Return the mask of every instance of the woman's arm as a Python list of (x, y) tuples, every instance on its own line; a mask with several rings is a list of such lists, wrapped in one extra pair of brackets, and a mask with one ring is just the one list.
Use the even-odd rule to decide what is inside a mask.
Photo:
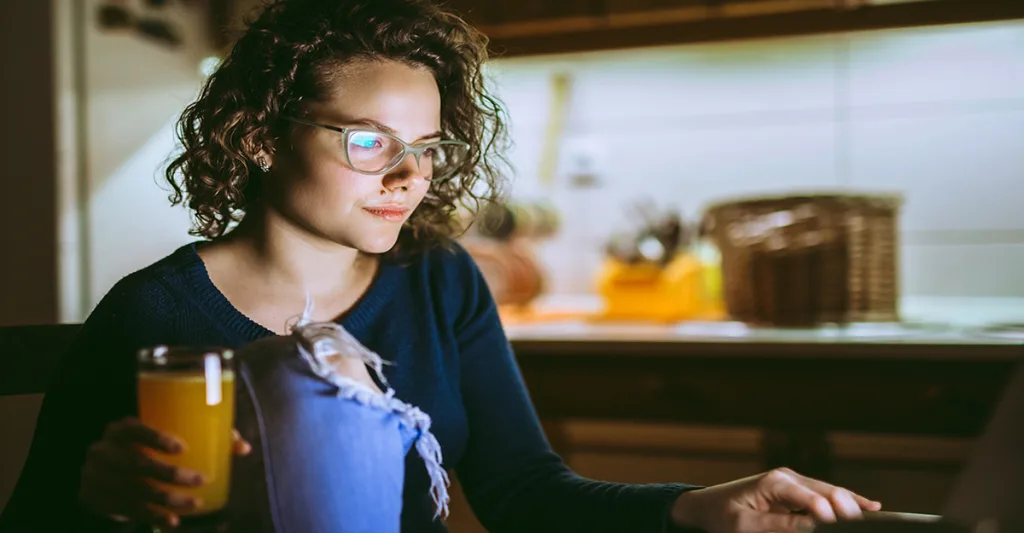
[(472, 260), (465, 256), (459, 279), (464, 288), (462, 310), (456, 321), (456, 331), (462, 362), (462, 392), (469, 423), (469, 440), (465, 456), (457, 467), (459, 478), (471, 505), (483, 525), (493, 533), (530, 531), (649, 532), (669, 531), (670, 507), (682, 492), (696, 487), (680, 484), (634, 485), (594, 481), (580, 477), (571, 471), (551, 449), (545, 437), (498, 317), (496, 307), (481, 275)]
[(160, 319), (157, 302), (169, 302), (161, 288), (149, 286), (149, 292), (127, 277), (107, 295), (85, 322), (72, 345), (62, 358), (48, 385), (37, 421), (31, 447), (17, 485), (0, 518), (0, 529), (18, 531), (46, 531), (57, 522), (79, 526), (85, 521), (93, 522), (92, 518), (79, 510), (77, 499), (81, 470), (88, 446), (100, 439), (106, 424), (135, 412), (135, 352), (139, 347), (171, 341), (166, 337), (169, 330), (166, 318)]

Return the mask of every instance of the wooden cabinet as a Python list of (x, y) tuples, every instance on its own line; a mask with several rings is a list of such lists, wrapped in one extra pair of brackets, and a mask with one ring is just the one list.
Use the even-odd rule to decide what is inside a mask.
[[(502, 57), (676, 44), (682, 43), (883, 28), (1024, 18), (1024, 3), (1017, 0), (940, 0), (873, 3), (861, 0), (437, 0), (446, 8), (459, 14), (490, 37), (494, 54)], [(242, 19), (260, 6), (260, 0), (211, 0), (209, 6), (213, 41), (225, 51), (243, 27)]]
[(499, 2), (489, 2), (482, 0), (448, 0), (442, 4), (444, 8), (458, 15), (463, 18), (468, 22), (477, 26), (485, 26), (499, 23), (500, 19), (496, 14), (500, 12), (496, 7)]
[[(566, 433), (572, 436), (566, 447), (565, 460), (581, 475), (596, 479), (632, 483), (684, 482), (701, 485), (713, 485), (757, 474), (767, 470), (760, 450), (765, 434), (756, 428), (739, 428), (688, 425), (572, 421), (567, 423)], [(970, 449), (971, 439), (914, 436), (910, 435), (874, 435), (836, 432), (827, 436), (832, 452), (831, 481), (883, 502), (888, 509), (910, 512), (935, 513), (940, 511), (946, 495)]]
[(557, 2), (546, 0), (520, 0), (515, 2), (496, 2), (493, 8), (498, 23), (509, 23), (566, 18), (599, 16), (603, 14), (603, 6), (601, 0), (561, 0)]
[(582, 474), (605, 479), (634, 482), (680, 481), (701, 484), (716, 483), (782, 466), (853, 489), (885, 502), (887, 508), (909, 512), (937, 513), (975, 438), (982, 432), (1014, 368), (1023, 360), (1024, 346), (1016, 343), (991, 343), (983, 339), (906, 338), (888, 342), (822, 342), (642, 341), (527, 339), (513, 337), (513, 344), (526, 382), (552, 444)]
[(555, 2), (547, 0), (520, 0), (516, 1), (502, 0), (493, 1), (481, 0), (451, 0), (442, 4), (447, 8), (463, 16), (468, 22), (485, 27), (494, 27), (499, 25), (529, 21), (536, 22), (575, 17), (603, 16), (605, 7), (603, 0), (566, 0)]
[[(755, 428), (581, 420), (568, 420), (560, 423), (547, 423), (548, 431), (557, 431), (561, 439), (559, 447), (565, 461), (580, 475), (594, 479), (631, 483), (683, 482), (701, 485), (713, 485), (760, 473), (767, 469), (761, 452), (766, 434)], [(886, 509), (907, 512), (938, 513), (970, 449), (972, 438), (832, 432), (826, 436), (832, 456), (829, 480), (883, 503)], [(456, 482), (453, 492), (453, 503), (449, 525), (452, 533), (483, 533)]]
[[(795, 343), (643, 341), (520, 338), (510, 335), (525, 380), (552, 445), (572, 468), (587, 478), (634, 483), (681, 482), (710, 485), (748, 476), (779, 466), (789, 466), (802, 473), (827, 480), (883, 502), (886, 509), (906, 512), (939, 513), (976, 436), (981, 433), (1012, 371), (1024, 357), (1024, 345), (977, 341), (902, 339), (890, 343), (824, 342)], [(456, 485), (450, 523), (453, 533), (483, 533)]]
[(973, 0), (969, 2), (943, 0), (873, 3), (857, 0), (569, 0), (556, 2), (544, 0), (450, 0), (444, 4), (464, 16), (490, 37), (495, 54), (502, 57), (676, 44), (694, 42), (834, 32), (842, 31), (1024, 18), (1024, 3), (1013, 0)]

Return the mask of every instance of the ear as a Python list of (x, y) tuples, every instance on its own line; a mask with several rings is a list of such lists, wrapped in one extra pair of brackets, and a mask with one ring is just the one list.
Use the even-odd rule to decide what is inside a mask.
[(273, 148), (262, 143), (249, 146), (246, 151), (252, 155), (252, 160), (264, 173), (274, 166)]
[(273, 167), (273, 157), (270, 151), (263, 149), (261, 149), (256, 152), (255, 160), (260, 167), (265, 171)]
[(249, 155), (251, 161), (261, 168), (266, 167), (267, 170), (273, 166), (273, 148), (260, 141), (253, 136), (248, 136), (242, 139), (243, 152)]

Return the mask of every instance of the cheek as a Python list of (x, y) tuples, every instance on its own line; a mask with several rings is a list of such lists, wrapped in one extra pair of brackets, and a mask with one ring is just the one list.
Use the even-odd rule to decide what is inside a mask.
[(289, 198), (292, 209), (311, 210), (319, 213), (330, 212), (337, 213), (351, 211), (355, 205), (363, 202), (367, 199), (379, 194), (379, 181), (351, 170), (339, 159), (330, 146), (307, 139), (303, 138), (294, 140), (290, 151), (283, 155), (283, 177), (287, 184), (283, 196)]
[(379, 183), (367, 176), (362, 175), (342, 167), (332, 166), (319, 167), (306, 178), (300, 186), (302, 190), (299, 195), (303, 204), (317, 211), (335, 213), (346, 213), (357, 209), (359, 205), (379, 195)]
[(327, 177), (327, 182), (324, 186), (325, 198), (329, 198), (338, 207), (349, 209), (356, 205), (370, 201), (381, 194), (379, 180), (374, 177), (363, 175), (343, 168), (334, 170)]
[(415, 207), (419, 205), (429, 191), (429, 182), (427, 183), (416, 187), (410, 190), (413, 194), (410, 195), (410, 199), (414, 206)]

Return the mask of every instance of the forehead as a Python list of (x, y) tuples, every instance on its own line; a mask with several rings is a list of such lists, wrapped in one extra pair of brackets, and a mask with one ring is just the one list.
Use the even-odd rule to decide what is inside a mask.
[(323, 71), (320, 80), (320, 98), (308, 104), (308, 110), (319, 120), (341, 125), (350, 122), (365, 119), (377, 120), (404, 135), (416, 137), (439, 129), (441, 115), (440, 94), (432, 72), (425, 68), (391, 60), (361, 60), (329, 67)]

